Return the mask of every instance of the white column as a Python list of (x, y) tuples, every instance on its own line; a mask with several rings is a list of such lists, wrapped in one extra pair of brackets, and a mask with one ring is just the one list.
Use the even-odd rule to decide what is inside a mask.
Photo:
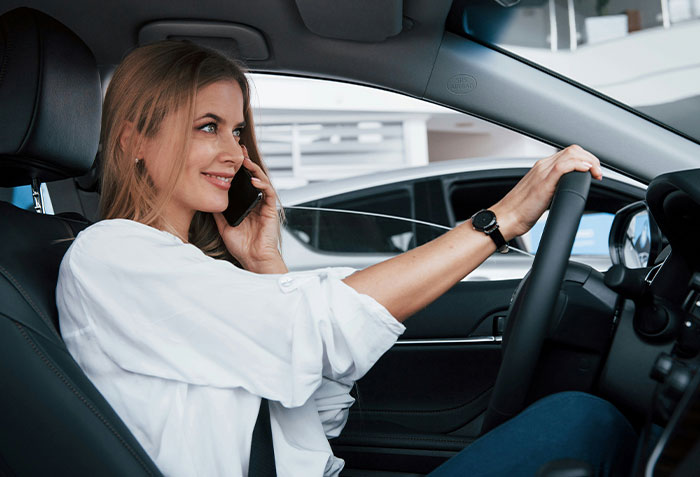
[(571, 51), (575, 51), (577, 48), (577, 42), (578, 38), (576, 25), (575, 14), (574, 0), (568, 0), (567, 3), (568, 20), (569, 24), (570, 48)]
[(663, 27), (668, 29), (671, 25), (670, 15), (669, 0), (661, 0), (661, 8)]
[(429, 161), (427, 135), (427, 118), (411, 118), (403, 121), (403, 133), (404, 161), (407, 166), (418, 166), (427, 165)]
[(299, 127), (297, 123), (293, 123), (291, 126), (291, 145), (292, 167), (292, 175), (294, 179), (306, 179), (303, 175), (301, 159), (301, 147), (300, 138)]
[(549, 0), (548, 5), (549, 16), (550, 30), (550, 47), (551, 51), (556, 52), (558, 49), (558, 34), (556, 18), (556, 9), (554, 0)]

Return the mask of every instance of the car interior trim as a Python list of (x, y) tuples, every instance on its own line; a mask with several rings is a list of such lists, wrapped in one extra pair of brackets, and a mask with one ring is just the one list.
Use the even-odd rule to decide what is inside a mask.
[(367, 42), (379, 42), (398, 34), (402, 31), (403, 21), (403, 0), (357, 0), (350, 2), (343, 0), (295, 0), (296, 4), (304, 24), (308, 30), (322, 37), (344, 40)]
[(395, 345), (443, 345), (466, 344), (500, 343), (502, 340), (502, 336), (478, 336), (480, 337), (456, 338), (432, 339), (406, 339), (397, 341)]
[[(556, 145), (580, 143), (607, 165), (625, 164), (628, 172), (645, 181), (670, 170), (688, 169), (695, 166), (700, 150), (699, 145), (593, 94), (515, 59), (501, 54), (480, 44), (450, 33), (445, 34), (423, 98), (481, 117), (488, 117), (490, 121)], [(449, 89), (452, 81), (465, 73), (474, 78), (474, 86), (469, 92), (458, 94)]]
[(270, 55), (268, 46), (264, 36), (257, 30), (247, 25), (226, 22), (182, 21), (167, 20), (169, 21), (156, 21), (145, 25), (140, 29), (138, 37), (139, 46), (162, 40), (188, 40), (217, 50), (229, 56), (247, 61), (260, 61), (267, 60)]

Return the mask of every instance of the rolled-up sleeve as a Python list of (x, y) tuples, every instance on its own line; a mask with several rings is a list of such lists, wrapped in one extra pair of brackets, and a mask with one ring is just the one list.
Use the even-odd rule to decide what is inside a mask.
[[(384, 307), (371, 297), (359, 293), (340, 280), (351, 273), (352, 269), (326, 269), (281, 275), (260, 275), (239, 269), (227, 262), (210, 258), (194, 247), (156, 230), (94, 226), (79, 235), (67, 254), (60, 271), (63, 281), (73, 288), (67, 295), (79, 301), (102, 349), (117, 365), (128, 371), (196, 384), (225, 388), (241, 387), (254, 394), (279, 402), (286, 407), (296, 407), (305, 403), (325, 380), (335, 383), (317, 397), (341, 409), (340, 401), (351, 399), (347, 391), (393, 344), (404, 328)], [(338, 420), (328, 417), (329, 428), (338, 427)]]
[(353, 385), (351, 385), (334, 381), (324, 377), (321, 386), (314, 392), (313, 397), (323, 428), (325, 434), (327, 438), (334, 438), (339, 436), (347, 421), (348, 417), (349, 409), (355, 401), (350, 394)]

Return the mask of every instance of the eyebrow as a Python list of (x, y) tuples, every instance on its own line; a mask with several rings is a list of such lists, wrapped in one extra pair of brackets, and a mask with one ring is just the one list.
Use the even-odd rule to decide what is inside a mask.
[[(210, 118), (219, 123), (221, 123), (225, 122), (221, 117), (213, 113), (206, 113), (197, 119)], [(237, 124), (235, 128), (244, 128), (246, 125), (246, 121), (243, 121), (238, 124)]]

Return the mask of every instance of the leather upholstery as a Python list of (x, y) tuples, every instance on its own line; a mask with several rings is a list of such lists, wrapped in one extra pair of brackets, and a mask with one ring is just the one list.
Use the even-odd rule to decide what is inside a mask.
[(7, 474), (22, 476), (65, 475), (136, 476), (161, 474), (120, 419), (70, 356), (58, 333), (55, 288), (59, 264), (72, 239), (88, 223), (58, 217), (37, 215), (0, 201), (0, 345), (0, 404), (2, 415), (0, 430), (0, 453)]
[(19, 8), (6, 13), (0, 17), (0, 110), (0, 185), (6, 187), (31, 183), (32, 177), (44, 182), (79, 175), (89, 169), (96, 155), (99, 137), (101, 106), (101, 86), (95, 58), (85, 44), (67, 28), (49, 16), (28, 8)]
[[(40, 215), (0, 201), (0, 413), (0, 475), (42, 476), (47, 475), (123, 476), (162, 475), (124, 424), (71, 357), (59, 335), (55, 293), (59, 264), (72, 239), (89, 223), (79, 218)], [(43, 14), (29, 9), (19, 9), (0, 16), (0, 53), (2, 60), (0, 71), (0, 148), (0, 177), (4, 185), (28, 182), (33, 177), (44, 179), (88, 168), (96, 151), (98, 139), (100, 102), (98, 73), (92, 56), (83, 43), (62, 25)], [(15, 56), (18, 38), (28, 42), (19, 58)], [(60, 112), (59, 104), (66, 104), (70, 112)], [(15, 125), (15, 112), (21, 123)], [(27, 78), (28, 87), (20, 79)]]

